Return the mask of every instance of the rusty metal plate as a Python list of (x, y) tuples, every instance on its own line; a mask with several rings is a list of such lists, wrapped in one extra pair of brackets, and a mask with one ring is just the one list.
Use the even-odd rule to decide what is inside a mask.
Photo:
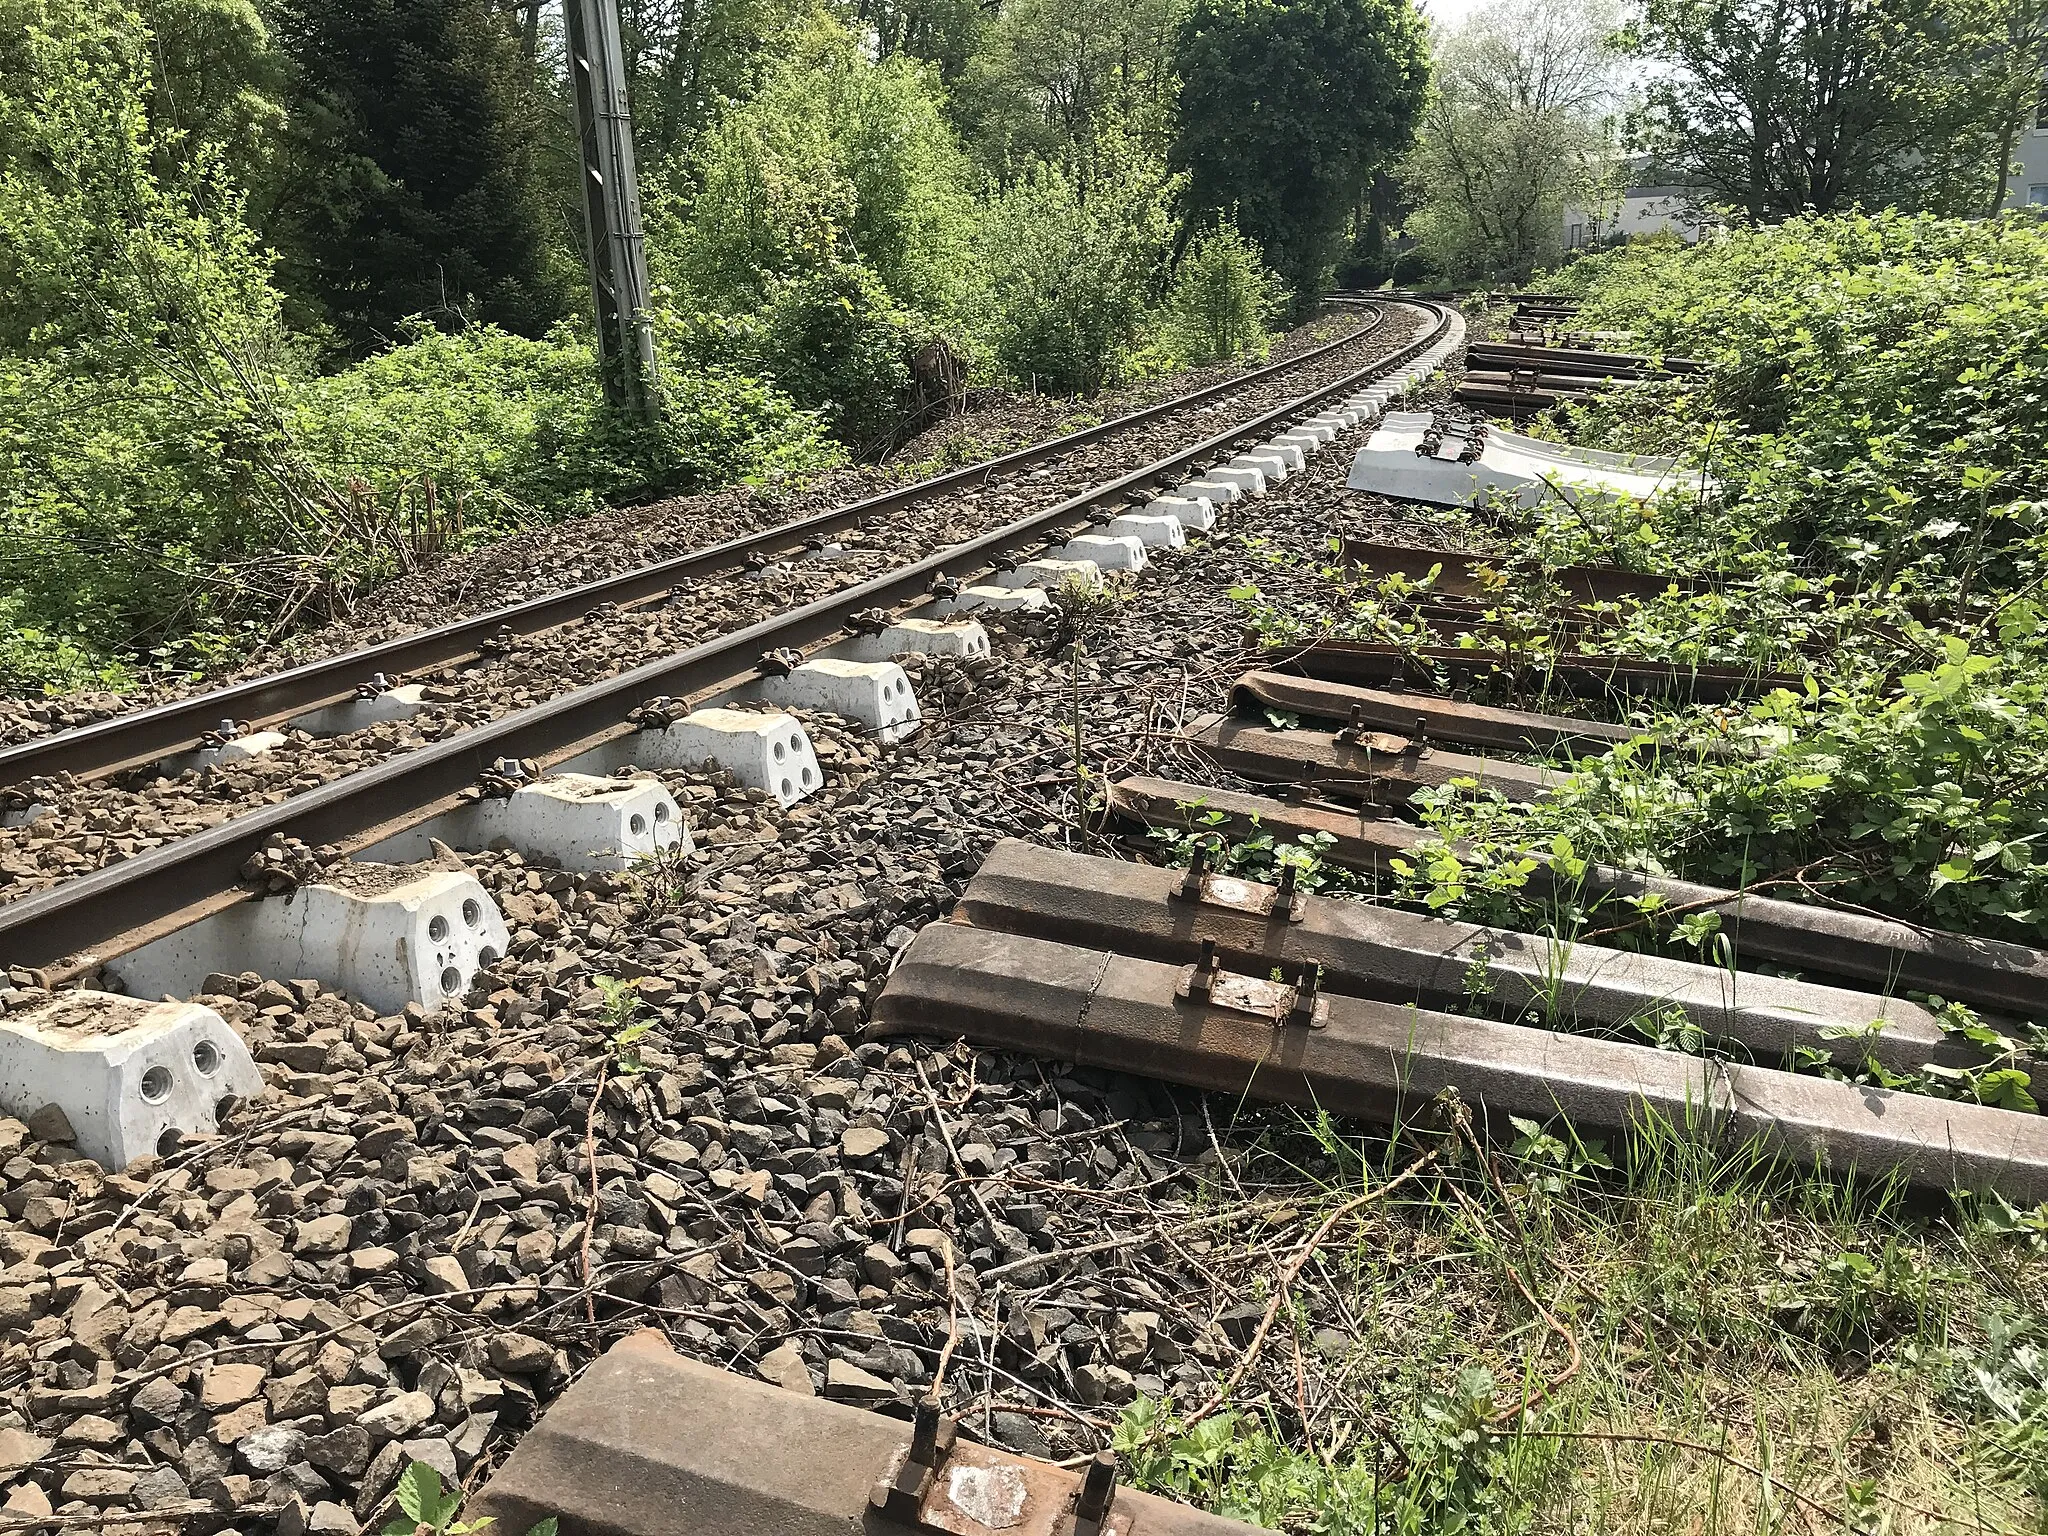
[[(1047, 1463), (1029, 1461), (965, 1442), (958, 1442), (930, 1479), (916, 1515), (914, 1529), (951, 1536), (1058, 1536), (1072, 1529), (1075, 1495), (1080, 1480), (1072, 1473)], [(1134, 1522), (1125, 1509), (1112, 1508), (1099, 1527), (1104, 1536), (1130, 1536)]]

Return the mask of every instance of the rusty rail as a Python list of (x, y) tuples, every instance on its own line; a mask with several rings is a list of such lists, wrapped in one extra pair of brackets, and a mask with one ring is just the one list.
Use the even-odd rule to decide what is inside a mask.
[(909, 1423), (758, 1382), (681, 1357), (651, 1328), (623, 1338), (577, 1379), (520, 1442), (463, 1515), (511, 1536), (553, 1517), (562, 1536), (958, 1536), (1241, 1536), (1254, 1528), (1140, 1492), (1116, 1487), (1114, 1459), (1104, 1453), (1083, 1472), (974, 1444), (951, 1422), (928, 1410)]
[[(1594, 865), (1566, 892), (1581, 899), (1656, 895), (1666, 907), (1715, 913), (1739, 960), (1766, 960), (1816, 974), (1869, 984), (1885, 991), (1916, 991), (2030, 1018), (2048, 1018), (2048, 950), (1930, 929), (1862, 912), (1846, 911)], [(1418, 826), (1311, 802), (1293, 803), (1258, 795), (1150, 777), (1131, 777), (1112, 787), (1109, 800), (1115, 813), (1146, 826), (1201, 831), (1204, 816), (1216, 816), (1215, 829), (1240, 839), (1262, 831), (1283, 840), (1324, 833), (1332, 839), (1324, 856), (1339, 866), (1377, 875), (1390, 874), (1389, 860), (1410, 857), (1433, 836)], [(1546, 853), (1530, 851), (1539, 868), (1532, 879), (1555, 883)]]
[(1257, 782), (1300, 786), (1350, 799), (1386, 805), (1405, 801), (1417, 791), (1467, 778), (1512, 800), (1532, 802), (1565, 777), (1564, 773), (1511, 760), (1448, 752), (1417, 739), (1369, 730), (1333, 732), (1305, 729), (1280, 730), (1232, 716), (1212, 715), (1193, 722), (1181, 738), (1194, 751), (1234, 773)]
[(1644, 732), (1604, 722), (1475, 704), (1439, 694), (1401, 688), (1371, 689), (1264, 670), (1241, 675), (1232, 689), (1232, 704), (1240, 709), (1275, 709), (1317, 718), (1345, 721), (1352, 727), (1403, 734), (1420, 743), (1436, 741), (1520, 753), (1600, 753), (1624, 742), (1648, 738)]
[(1654, 1121), (1666, 1132), (1736, 1147), (1751, 1145), (1839, 1176), (1896, 1174), (1919, 1186), (1943, 1190), (1997, 1188), (2022, 1205), (2048, 1198), (2048, 1118), (1477, 1018), (1316, 991), (1312, 976), (1278, 980), (1228, 971), (1218, 963), (1164, 964), (1119, 952), (943, 922), (926, 927), (905, 951), (876, 1005), (872, 1034), (915, 1034), (1146, 1075), (1194, 1087), (1407, 1127), (1448, 1093), (1461, 1097), (1483, 1129), (1505, 1132), (1507, 1117), (1567, 1117), (1578, 1129), (1632, 1135)]

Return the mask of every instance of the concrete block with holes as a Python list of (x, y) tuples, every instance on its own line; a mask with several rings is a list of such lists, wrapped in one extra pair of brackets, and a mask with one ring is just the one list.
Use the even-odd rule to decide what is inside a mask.
[(1148, 562), (1143, 544), (1136, 536), (1091, 533), (1075, 536), (1060, 550), (1064, 559), (1093, 561), (1102, 571), (1143, 570)]
[(1328, 408), (1310, 420), (1310, 424), (1330, 425), (1338, 433), (1356, 427), (1362, 415), (1357, 408), (1348, 404)]
[(785, 713), (712, 707), (698, 710), (662, 730), (643, 732), (634, 745), (635, 760), (642, 766), (664, 769), (696, 769), (709, 762), (733, 774), (741, 785), (766, 791), (787, 807), (816, 792), (822, 777), (813, 745), (801, 724)]
[(1169, 513), (1147, 512), (1120, 514), (1101, 527), (1100, 532), (1111, 537), (1136, 537), (1145, 549), (1185, 547), (1187, 530), (1179, 518)]
[(1197, 494), (1158, 497), (1147, 503), (1143, 511), (1148, 515), (1173, 517), (1178, 520), (1186, 531), (1205, 532), (1213, 528), (1216, 521), (1214, 506), (1208, 497)]
[(54, 1104), (70, 1124), (79, 1154), (113, 1171), (142, 1158), (171, 1150), (184, 1137), (215, 1134), (218, 1115), (230, 1102), (258, 1095), (265, 1085), (245, 1043), (214, 1010), (190, 1003), (154, 1003), (99, 991), (68, 991), (0, 1020), (0, 1111), (23, 1120)]
[(390, 1015), (415, 1002), (430, 1010), (460, 1001), (480, 970), (504, 956), (509, 943), (508, 930), (496, 903), (474, 876), (462, 870), (352, 863), (328, 869), (322, 882), (282, 896), (245, 901), (107, 962), (102, 971), (137, 996), (190, 995), (209, 973), (254, 971), (272, 978), (310, 978)]
[(1070, 582), (1078, 583), (1091, 591), (1101, 590), (1103, 566), (1092, 559), (1043, 557), (1021, 563), (1012, 570), (996, 572), (992, 584), (1004, 588), (1043, 588), (1056, 592)]
[(1339, 428), (1339, 424), (1313, 418), (1293, 425), (1281, 436), (1297, 438), (1306, 437), (1320, 444), (1335, 440)]
[(560, 773), (520, 788), (508, 797), (483, 799), (470, 813), (457, 845), (477, 847), (508, 846), (525, 855), (549, 858), (572, 871), (622, 870), (669, 850), (688, 854), (693, 846), (677, 803), (657, 779), (600, 777), (581, 773)]
[(768, 676), (751, 691), (754, 696), (777, 705), (823, 711), (860, 723), (873, 739), (888, 745), (914, 732), (922, 717), (907, 675), (895, 661), (858, 661), (827, 656), (807, 661), (781, 676)]
[(1302, 453), (1305, 459), (1314, 456), (1325, 445), (1322, 439), (1296, 431), (1292, 431), (1276, 438), (1268, 446), (1276, 448), (1291, 448)]
[(990, 655), (990, 645), (987, 632), (980, 623), (969, 619), (936, 620), (912, 617), (897, 620), (879, 633), (858, 636), (840, 650), (852, 660), (881, 661), (909, 652), (970, 658)]
[(1311, 450), (1300, 444), (1276, 439), (1260, 443), (1251, 451), (1255, 454), (1278, 454), (1285, 463), (1289, 472), (1297, 472), (1304, 468)]

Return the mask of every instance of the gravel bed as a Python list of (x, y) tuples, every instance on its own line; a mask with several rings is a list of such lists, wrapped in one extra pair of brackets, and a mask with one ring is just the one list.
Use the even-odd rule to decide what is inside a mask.
[[(41, 808), (34, 821), (0, 828), (0, 904), (221, 823), (237, 810), (269, 805), (423, 745), (808, 602), (1006, 524), (1263, 409), (1283, 402), (1403, 345), (1414, 333), (1396, 317), (1341, 351), (1300, 371), (1076, 451), (1058, 461), (890, 514), (845, 537), (846, 552), (765, 570), (691, 582), (652, 607), (605, 605), (570, 625), (493, 645), (475, 662), (427, 673), (429, 710), (416, 718), (319, 739), (297, 730), (261, 757), (163, 776), (152, 768), (85, 785), (63, 777), (0, 787), (0, 816)], [(502, 602), (540, 589), (499, 585), (494, 601)], [(621, 540), (640, 562), (649, 550)]]
[[(296, 635), (265, 653), (197, 679), (186, 676), (158, 680), (125, 694), (96, 689), (48, 699), (0, 697), (0, 747), (317, 659), (597, 580), (840, 507), (952, 467), (991, 457), (1279, 362), (1335, 339), (1358, 323), (1349, 315), (1317, 319), (1285, 335), (1267, 360), (1182, 371), (1089, 402), (996, 393), (965, 415), (932, 427), (878, 464), (850, 466), (800, 483), (726, 487), (713, 492), (612, 509), (566, 523), (530, 528), (483, 548), (448, 557), (362, 596), (349, 616)], [(1225, 421), (1283, 401), (1406, 338), (1396, 315), (1323, 364), (1251, 389), (1194, 419)], [(1135, 459), (1133, 440), (1161, 445), (1187, 441), (1172, 418), (1048, 464), (1070, 491), (1092, 482), (1101, 464)]]
[[(462, 856), (503, 905), (514, 943), (459, 1011), (385, 1016), (307, 981), (215, 976), (204, 996), (246, 1035), (270, 1086), (209, 1138), (111, 1176), (74, 1157), (61, 1124), (0, 1121), (0, 1457), (9, 1511), (93, 1522), (140, 1510), (166, 1518), (121, 1529), (354, 1532), (384, 1518), (396, 1474), (415, 1458), (474, 1485), (597, 1351), (627, 1331), (653, 1324), (688, 1354), (801, 1391), (906, 1415), (957, 1327), (946, 1397), (970, 1436), (1054, 1457), (1095, 1449), (1136, 1394), (1199, 1402), (1238, 1365), (1262, 1315), (1274, 1244), (1306, 1236), (1303, 1209), (1336, 1167), (1294, 1119), (1124, 1076), (1006, 1055), (863, 1038), (868, 1005), (919, 925), (941, 915), (1000, 836), (1111, 851), (1079, 828), (1070, 724), (1078, 707), (1092, 784), (1141, 768), (1202, 777), (1167, 740), (1188, 716), (1219, 705), (1236, 668), (1234, 581), (1314, 582), (1312, 568), (1266, 568), (1243, 534), (1306, 556), (1346, 526), (1389, 536), (1422, 532), (1342, 490), (1348, 439), (1199, 545), (1164, 560), (1109, 602), (1002, 630), (986, 661), (909, 657), (928, 726), (887, 751), (829, 717), (808, 717), (827, 782), (819, 795), (789, 810), (717, 777), (667, 774), (699, 842), (690, 857), (635, 877), (565, 873), (500, 853)], [(1314, 1320), (1327, 1368), (1302, 1398), (1293, 1366), (1268, 1350), (1239, 1389), (1314, 1420), (1359, 1330), (1339, 1309)], [(37, 1001), (18, 975), (0, 1008)], [(600, 977), (633, 984), (615, 1004)]]

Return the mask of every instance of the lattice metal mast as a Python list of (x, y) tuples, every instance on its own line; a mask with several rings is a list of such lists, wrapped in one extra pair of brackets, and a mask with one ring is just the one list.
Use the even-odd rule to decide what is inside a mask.
[(600, 362), (608, 403), (652, 421), (659, 405), (642, 219), (616, 0), (563, 0), (569, 67), (579, 143), (588, 254), (597, 311)]

